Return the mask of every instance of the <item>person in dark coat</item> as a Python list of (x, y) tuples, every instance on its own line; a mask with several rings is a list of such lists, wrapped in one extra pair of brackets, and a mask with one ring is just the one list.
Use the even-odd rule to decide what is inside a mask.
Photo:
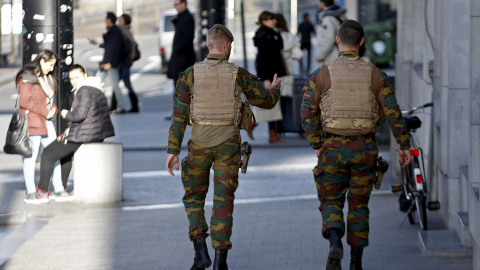
[[(172, 20), (175, 27), (175, 33), (173, 41), (171, 56), (168, 65), (167, 78), (173, 79), (174, 89), (176, 88), (176, 84), (179, 77), (179, 73), (191, 66), (196, 62), (196, 59), (193, 42), (195, 33), (195, 22), (193, 16), (187, 8), (187, 0), (174, 0), (174, 6), (178, 13), (176, 18)], [(172, 118), (171, 114), (164, 119), (170, 121)], [(171, 100), (174, 101), (174, 94)]]
[(72, 159), (74, 154), (83, 143), (94, 142), (101, 142), (106, 138), (114, 136), (115, 134), (108, 107), (108, 102), (103, 92), (102, 82), (97, 77), (88, 77), (84, 67), (75, 63), (72, 67), (69, 73), (70, 82), (74, 88), (74, 97), (71, 110), (61, 110), (61, 117), (65, 119), (70, 123), (69, 128), (44, 150), (41, 157), (40, 176), (40, 182), (38, 186), (38, 193), (37, 198), (44, 202), (49, 202), (47, 191), (54, 164), (57, 160), (61, 160), (61, 169), (63, 185), (66, 187), (72, 164)]
[[(108, 76), (110, 79), (113, 89), (114, 97), (115, 101), (112, 101), (112, 107), (111, 109), (113, 113), (125, 113), (125, 108), (123, 98), (119, 84), (120, 78), (120, 74), (119, 72), (124, 56), (130, 52), (131, 48), (125, 48), (124, 36), (121, 29), (116, 24), (117, 16), (112, 12), (108, 12), (105, 20), (107, 29), (107, 31), (103, 36), (104, 42), (99, 47), (104, 48), (104, 54), (103, 59), (100, 63), (101, 75), (102, 81)], [(90, 42), (95, 45), (99, 43), (95, 40), (91, 38)]]
[(174, 4), (178, 14), (176, 18), (172, 20), (175, 26), (175, 33), (172, 48), (172, 53), (169, 61), (167, 77), (174, 80), (174, 87), (179, 77), (179, 73), (183, 71), (194, 64), (196, 60), (193, 41), (194, 40), (195, 26), (195, 22), (193, 16), (187, 8), (187, 0), (174, 0)]
[[(283, 48), (283, 40), (281, 34), (275, 30), (276, 24), (275, 14), (268, 11), (264, 11), (259, 15), (259, 19), (257, 23), (259, 26), (253, 39), (254, 43), (258, 50), (255, 63), (257, 74), (256, 74), (263, 83), (266, 89), (270, 89), (271, 85), (270, 79), (276, 74), (279, 78), (287, 75), (283, 58), (281, 52)], [(269, 121), (269, 143), (280, 143), (284, 142), (278, 137), (278, 121)], [(253, 139), (253, 129), (257, 124), (252, 123), (251, 127), (247, 129), (247, 133), (250, 138)]]
[(310, 69), (311, 65), (311, 34), (315, 34), (315, 29), (313, 25), (310, 21), (310, 16), (308, 13), (304, 13), (303, 17), (303, 21), (298, 27), (298, 31), (301, 35), (301, 47), (302, 51), (307, 50), (307, 66), (305, 71), (304, 69), (303, 60), (302, 62), (302, 69), (304, 72), (304, 74), (309, 74)]
[(122, 14), (118, 20), (118, 25), (122, 31), (124, 37), (125, 45), (126, 43), (125, 50), (129, 53), (124, 55), (120, 69), (120, 79), (123, 80), (125, 86), (128, 90), (131, 103), (131, 108), (128, 112), (135, 113), (139, 112), (138, 99), (136, 94), (134, 91), (130, 78), (130, 70), (133, 64), (135, 57), (135, 49), (138, 45), (135, 40), (131, 31), (130, 32), (131, 22), (131, 17), (127, 14)]

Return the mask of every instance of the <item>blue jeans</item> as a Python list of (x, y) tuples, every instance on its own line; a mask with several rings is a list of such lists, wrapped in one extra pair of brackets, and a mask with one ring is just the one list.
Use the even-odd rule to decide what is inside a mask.
[[(26, 189), (27, 194), (31, 194), (36, 192), (35, 177), (35, 165), (39, 150), (41, 144), (45, 148), (52, 142), (56, 140), (56, 134), (54, 126), (52, 120), (46, 120), (48, 135), (38, 136), (29, 136), (30, 144), (32, 148), (32, 155), (24, 157), (23, 167)], [(53, 184), (55, 192), (56, 193), (62, 192), (64, 189), (61, 178), (61, 170), (60, 163), (59, 161), (54, 164), (53, 177)]]
[(110, 78), (110, 81), (113, 88), (113, 93), (117, 102), (117, 108), (120, 109), (125, 109), (123, 98), (119, 84), (120, 79), (119, 68), (115, 68), (113, 67), (109, 69), (111, 70), (105, 71), (101, 71), (100, 75), (103, 82), (107, 76)]
[(134, 92), (130, 79), (130, 67), (123, 65), (121, 65), (119, 69), (119, 75), (121, 80), (123, 80), (125, 86), (128, 90), (129, 94), (133, 94)]

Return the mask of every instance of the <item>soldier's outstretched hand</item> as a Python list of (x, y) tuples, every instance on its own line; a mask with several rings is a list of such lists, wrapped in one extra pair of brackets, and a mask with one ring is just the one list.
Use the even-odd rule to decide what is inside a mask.
[(174, 176), (173, 169), (174, 164), (177, 171), (179, 170), (179, 163), (178, 156), (173, 154), (168, 154), (167, 160), (166, 163), (166, 168), (169, 173), (173, 176)]
[(272, 87), (278, 85), (278, 87), (281, 87), (281, 81), (282, 81), (279, 77), (278, 79), (276, 72), (275, 74), (271, 85)]
[(409, 150), (399, 150), (399, 160), (402, 166), (402, 168), (405, 168), (411, 161), (411, 155)]

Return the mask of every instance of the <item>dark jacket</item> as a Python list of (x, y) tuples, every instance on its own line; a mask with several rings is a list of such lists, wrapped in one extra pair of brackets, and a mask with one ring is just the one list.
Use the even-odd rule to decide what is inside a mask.
[(254, 41), (254, 45), (257, 47), (258, 51), (255, 62), (257, 72), (257, 76), (262, 80), (273, 80), (274, 74), (277, 73), (277, 76), (280, 77), (287, 75), (285, 70), (284, 61), (282, 57), (281, 51), (283, 48), (283, 41), (281, 35), (274, 30), (268, 27), (261, 25), (257, 30), (253, 39)]
[[(17, 81), (19, 89), (19, 114), (20, 116), (24, 114), (27, 109), (29, 112), (27, 116), (28, 122), (28, 128), (29, 136), (44, 135), (48, 135), (48, 131), (46, 125), (46, 118), (49, 113), (49, 109), (47, 109), (47, 96), (40, 85), (36, 76), (27, 72), (18, 77)], [(57, 107), (54, 103), (53, 107)]]
[(134, 47), (138, 45), (137, 44), (130, 30), (130, 25), (125, 25), (122, 27), (120, 27), (124, 40), (124, 46), (125, 44), (124, 50), (124, 54), (122, 60), (122, 66), (130, 67), (133, 65), (133, 61)]
[(173, 41), (172, 49), (172, 53), (169, 61), (167, 77), (172, 79), (177, 80), (180, 72), (193, 65), (196, 61), (196, 59), (193, 42), (195, 33), (195, 23), (194, 19), (192, 15), (187, 8), (186, 10), (178, 14), (176, 18), (172, 21), (175, 26), (175, 33)]
[(121, 30), (118, 26), (114, 25), (114, 26), (110, 27), (107, 32), (103, 35), (104, 43), (100, 46), (105, 49), (103, 59), (101, 62), (101, 64), (111, 63), (112, 67), (117, 68), (121, 63), (123, 58), (128, 52), (125, 47), (124, 42), (124, 38)]
[(315, 34), (315, 29), (313, 25), (310, 21), (304, 20), (298, 27), (298, 33), (302, 34), (301, 35), (301, 45), (308, 46), (312, 45), (311, 44), (311, 35), (312, 33)]
[(97, 88), (85, 85), (79, 88), (72, 104), (72, 110), (67, 114), (65, 119), (71, 123), (67, 139), (68, 141), (80, 143), (89, 142), (99, 142), (104, 140), (104, 139), (115, 135), (113, 126), (108, 108), (108, 103), (104, 94)]

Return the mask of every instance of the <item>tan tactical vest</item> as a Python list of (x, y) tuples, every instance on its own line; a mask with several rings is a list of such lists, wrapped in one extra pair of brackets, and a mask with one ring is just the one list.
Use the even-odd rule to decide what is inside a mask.
[(322, 126), (334, 129), (356, 129), (375, 128), (379, 119), (378, 111), (379, 107), (377, 98), (371, 88), (371, 79), (373, 67), (370, 63), (360, 59), (354, 60), (348, 60), (339, 58), (327, 65), (331, 78), (331, 89), (327, 90), (321, 97), (320, 103)]
[(215, 125), (220, 126), (239, 125), (241, 118), (241, 106), (242, 92), (240, 88), (236, 87), (236, 78), (239, 67), (224, 60), (210, 60), (206, 59), (205, 61), (194, 64), (194, 88), (191, 99), (190, 110), (190, 116), (193, 124), (204, 125)]

